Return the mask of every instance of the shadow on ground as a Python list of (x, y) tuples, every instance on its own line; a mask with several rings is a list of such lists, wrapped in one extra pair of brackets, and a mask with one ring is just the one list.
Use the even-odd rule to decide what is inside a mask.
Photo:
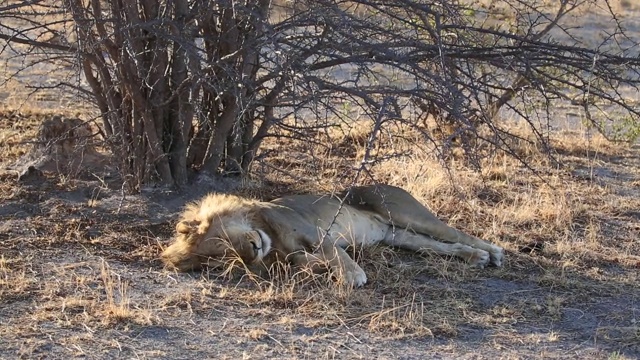
[(92, 181), (79, 181), (61, 186), (51, 178), (38, 184), (26, 186), (14, 182), (14, 190), (0, 206), (0, 251), (3, 255), (0, 270), (0, 336), (3, 342), (2, 357), (26, 357), (59, 356), (185, 358), (192, 352), (201, 357), (230, 358), (240, 357), (401, 358), (486, 358), (504, 357), (605, 358), (619, 354), (633, 358), (640, 357), (638, 316), (640, 299), (636, 273), (640, 264), (596, 264), (590, 269), (568, 266), (552, 255), (510, 252), (504, 269), (471, 270), (454, 260), (437, 257), (416, 257), (400, 251), (377, 249), (367, 254), (384, 259), (363, 261), (371, 280), (364, 288), (344, 293), (323, 282), (292, 286), (252, 281), (240, 275), (220, 279), (217, 273), (175, 274), (164, 270), (157, 259), (160, 249), (169, 242), (176, 216), (182, 205), (208, 191), (232, 189), (231, 182), (220, 187), (198, 186), (196, 191), (149, 190), (138, 196), (124, 196), (116, 189), (107, 189)]

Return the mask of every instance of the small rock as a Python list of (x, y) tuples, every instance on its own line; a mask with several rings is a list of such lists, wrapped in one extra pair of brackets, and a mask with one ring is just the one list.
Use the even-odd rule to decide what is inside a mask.
[(39, 183), (44, 181), (45, 177), (42, 171), (38, 169), (33, 166), (29, 166), (19, 175), (18, 179), (20, 182), (27, 183)]

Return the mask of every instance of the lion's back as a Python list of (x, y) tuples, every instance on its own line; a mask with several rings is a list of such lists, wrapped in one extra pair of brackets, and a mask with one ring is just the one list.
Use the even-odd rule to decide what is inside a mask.
[(328, 230), (333, 239), (337, 241), (339, 246), (345, 246), (353, 244), (372, 244), (381, 241), (385, 236), (388, 229), (388, 224), (380, 219), (375, 213), (354, 207), (341, 201), (335, 196), (295, 195), (281, 198), (273, 201), (273, 203), (290, 209), (297, 213), (305, 222), (304, 227), (311, 226), (316, 235)]

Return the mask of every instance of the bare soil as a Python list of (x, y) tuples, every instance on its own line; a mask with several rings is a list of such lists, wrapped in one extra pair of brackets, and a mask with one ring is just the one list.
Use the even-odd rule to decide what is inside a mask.
[[(503, 246), (507, 251), (504, 268), (471, 269), (455, 259), (415, 255), (382, 247), (366, 250), (357, 257), (369, 276), (369, 284), (355, 290), (339, 288), (323, 277), (308, 279), (292, 272), (273, 279), (258, 279), (238, 270), (229, 275), (213, 272), (179, 274), (164, 270), (157, 256), (170, 241), (177, 216), (184, 203), (211, 191), (231, 191), (268, 200), (286, 193), (333, 191), (352, 181), (354, 159), (361, 158), (363, 149), (356, 126), (341, 139), (310, 152), (308, 145), (287, 144), (287, 153), (271, 151), (254, 167), (255, 175), (248, 181), (200, 178), (188, 190), (144, 189), (141, 195), (123, 195), (116, 173), (106, 171), (68, 174), (48, 171), (28, 181), (18, 181), (19, 171), (0, 170), (0, 359), (30, 358), (201, 358), (476, 359), (637, 359), (640, 353), (640, 147), (609, 143), (592, 133), (556, 131), (552, 149), (563, 165), (555, 167), (534, 143), (521, 143), (521, 155), (544, 172), (536, 175), (506, 157), (493, 157), (480, 174), (456, 165), (446, 171), (423, 150), (409, 143), (411, 156), (382, 162), (374, 171), (376, 179), (406, 188), (452, 225)], [(62, 96), (50, 88), (29, 98), (32, 89), (25, 86), (51, 81), (52, 69), (36, 68), (37, 73), (11, 79), (0, 91), (0, 98), (11, 107), (0, 110), (0, 169), (8, 168), (29, 153), (40, 123), (53, 115), (76, 116), (76, 111), (86, 115), (69, 92)], [(573, 125), (578, 123), (569, 105), (554, 109)], [(2, 62), (6, 74), (21, 70), (18, 59), (12, 58)], [(639, 9), (630, 2), (619, 1), (629, 20)], [(630, 35), (639, 35), (636, 23), (630, 22)]]
[[(485, 185), (476, 188), (473, 174), (462, 171), (458, 186), (472, 190), (463, 200), (446, 192), (428, 199), (428, 189), (438, 191), (449, 186), (433, 183), (433, 177), (413, 185), (416, 192), (455, 225), (496, 242), (508, 249), (504, 268), (470, 269), (457, 260), (433, 256), (422, 257), (381, 247), (364, 251), (359, 257), (371, 280), (363, 289), (340, 289), (325, 278), (301, 279), (294, 274), (267, 280), (253, 278), (238, 270), (227, 276), (214, 272), (178, 274), (163, 269), (157, 255), (170, 240), (177, 213), (184, 203), (209, 191), (233, 191), (268, 199), (284, 193), (302, 192), (314, 187), (312, 180), (303, 187), (296, 179), (271, 173), (259, 181), (240, 183), (222, 179), (200, 179), (190, 190), (147, 189), (140, 195), (123, 195), (115, 178), (69, 178), (45, 172), (44, 177), (30, 183), (19, 182), (13, 172), (4, 173), (0, 190), (0, 318), (1, 358), (135, 357), (140, 358), (394, 358), (411, 359), (436, 358), (640, 358), (640, 283), (637, 233), (640, 228), (640, 164), (639, 149), (625, 146), (572, 147), (565, 144), (556, 148), (567, 167), (540, 183), (510, 167), (507, 174), (496, 168), (485, 174)], [(576, 197), (567, 207), (549, 215), (548, 203), (534, 204), (545, 196), (560, 204), (562, 195)], [(274, 165), (304, 155), (291, 146), (285, 157), (269, 159)], [(529, 215), (509, 213), (502, 206), (511, 201)], [(326, 157), (338, 161), (345, 149), (338, 149)], [(0, 121), (8, 132), (12, 126), (4, 115)], [(32, 129), (26, 125), (25, 138), (40, 120), (35, 115)], [(531, 187), (524, 203), (517, 199)]]

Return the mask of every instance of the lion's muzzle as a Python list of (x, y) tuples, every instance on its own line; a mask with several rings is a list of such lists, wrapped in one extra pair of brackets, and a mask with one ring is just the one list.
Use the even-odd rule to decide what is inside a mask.
[(248, 233), (249, 241), (253, 248), (254, 253), (255, 257), (254, 261), (259, 261), (270, 251), (271, 247), (271, 240), (269, 236), (261, 230), (256, 230)]

